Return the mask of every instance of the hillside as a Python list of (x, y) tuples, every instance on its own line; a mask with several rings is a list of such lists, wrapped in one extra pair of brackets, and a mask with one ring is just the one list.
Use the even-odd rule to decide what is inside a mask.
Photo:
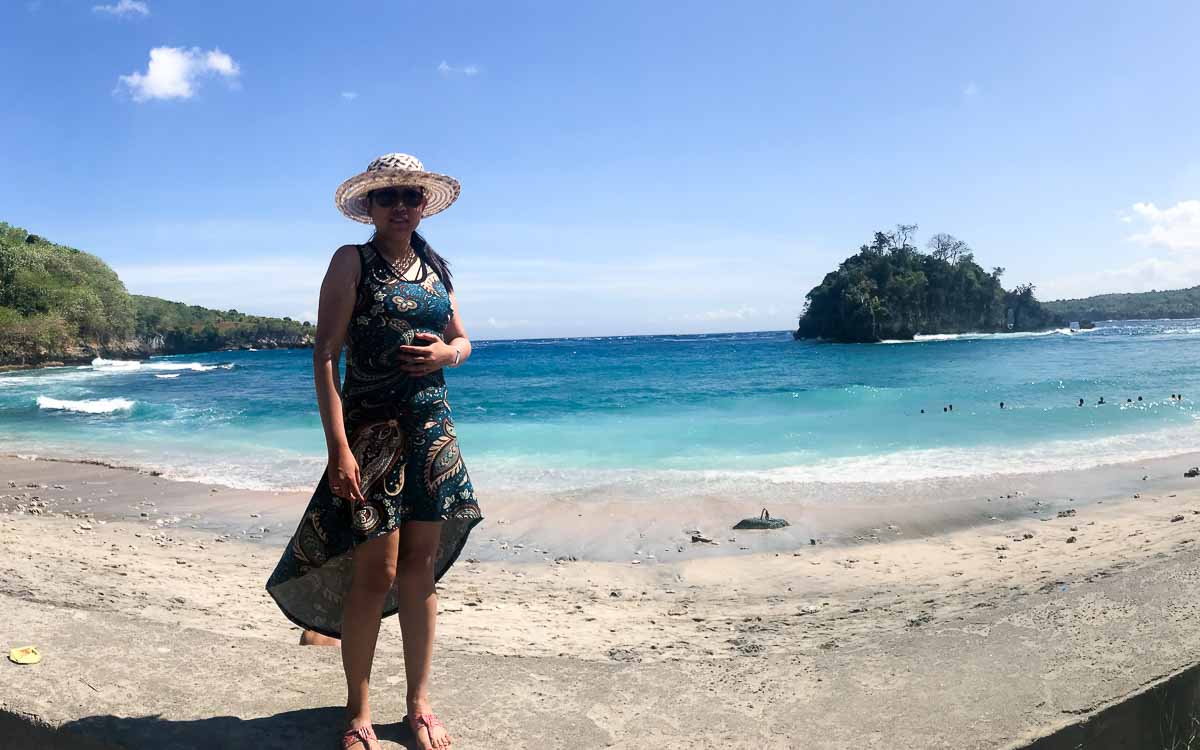
[(48, 241), (0, 221), (0, 366), (29, 366), (54, 362), (86, 362), (95, 357), (144, 357), (156, 354), (187, 353), (249, 347), (262, 348), (311, 346), (315, 330), (309, 322), (242, 314), (236, 310), (220, 311), (139, 295), (130, 295), (114, 271), (94, 255)]
[(912, 338), (917, 334), (932, 334), (1042, 330), (1063, 325), (1061, 320), (1037, 301), (1031, 283), (1007, 292), (999, 282), (1004, 268), (995, 268), (989, 273), (977, 264), (967, 243), (945, 234), (934, 235), (925, 254), (910, 243), (917, 225), (900, 225), (894, 233), (876, 232), (873, 243), (861, 247), (858, 253), (846, 259), (817, 286), (808, 292), (795, 337), (850, 343)]
[(1122, 320), (1176, 318), (1200, 318), (1200, 285), (1185, 289), (1136, 293), (1118, 293), (1098, 295), (1086, 298), (1054, 301), (1044, 303), (1045, 308), (1069, 321), (1095, 320)]

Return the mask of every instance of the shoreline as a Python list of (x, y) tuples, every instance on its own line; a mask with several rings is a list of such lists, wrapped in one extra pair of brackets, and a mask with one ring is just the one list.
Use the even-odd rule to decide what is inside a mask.
[[(738, 521), (759, 516), (759, 503), (721, 494), (694, 494), (683, 500), (655, 502), (618, 495), (492, 492), (480, 486), (484, 523), (473, 532), (462, 555), (483, 561), (550, 562), (557, 558), (654, 566), (690, 560), (792, 552), (811, 547), (845, 547), (913, 539), (935, 539), (965, 530), (983, 530), (1016, 522), (1045, 522), (1057, 518), (1058, 512), (1102, 507), (1153, 494), (1163, 495), (1200, 490), (1200, 480), (1184, 478), (1183, 471), (1200, 463), (1200, 453), (1184, 453), (1172, 457), (1083, 470), (924, 482), (871, 483), (868, 491), (846, 492), (846, 486), (811, 488), (805, 497), (779, 498), (767, 507), (772, 517), (786, 519), (790, 526), (774, 530), (733, 530)], [(161, 529), (190, 529), (282, 548), (294, 530), (312, 492), (239, 489), (212, 483), (170, 479), (152, 471), (95, 460), (0, 455), (0, 497), (0, 510), (9, 510), (38, 494), (42, 513), (71, 512), (110, 522), (152, 521)]]
[[(160, 357), (168, 357), (242, 351), (261, 351), (291, 349), (312, 349), (314, 346), (310, 345), (249, 347), (249, 345), (235, 347), (197, 351), (155, 352), (144, 351), (135, 356), (128, 356), (131, 352), (109, 352), (110, 357), (99, 353), (31, 363), (0, 363), (0, 373), (90, 365), (96, 358), (116, 361), (141, 362)], [(117, 356), (119, 353), (126, 356)]]

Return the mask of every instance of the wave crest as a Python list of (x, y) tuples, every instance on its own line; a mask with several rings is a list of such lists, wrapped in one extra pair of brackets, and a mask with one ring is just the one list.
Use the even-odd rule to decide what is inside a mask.
[(83, 400), (71, 400), (57, 399), (45, 396), (38, 396), (36, 400), (38, 408), (46, 410), (57, 410), (93, 414), (103, 414), (132, 409), (136, 402), (132, 400), (123, 398), (114, 398)]

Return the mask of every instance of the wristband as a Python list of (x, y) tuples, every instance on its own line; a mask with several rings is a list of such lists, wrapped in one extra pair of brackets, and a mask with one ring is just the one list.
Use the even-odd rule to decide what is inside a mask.
[(459, 360), (461, 355), (461, 351), (458, 347), (454, 347), (455, 351), (455, 357), (451, 367), (457, 367), (459, 364)]

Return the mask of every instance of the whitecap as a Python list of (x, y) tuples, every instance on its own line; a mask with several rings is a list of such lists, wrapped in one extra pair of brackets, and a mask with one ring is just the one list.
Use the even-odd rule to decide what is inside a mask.
[(1074, 336), (1089, 332), (1097, 329), (1073, 330), (1067, 327), (1042, 331), (986, 333), (934, 334), (916, 334), (912, 340), (881, 340), (880, 344), (898, 344), (927, 343), (947, 341), (974, 340), (993, 340), (1000, 341), (1061, 335), (1062, 336)]
[(155, 374), (154, 377), (161, 379), (171, 379), (179, 377), (179, 373), (171, 373), (169, 374)]
[(69, 411), (73, 412), (95, 414), (105, 414), (123, 410), (130, 410), (136, 402), (125, 398), (114, 398), (83, 400), (67, 400), (57, 399), (45, 396), (37, 396), (36, 403), (40, 409)]
[(98, 357), (92, 360), (91, 365), (93, 369), (129, 370), (138, 369), (142, 363), (138, 360), (111, 360)]
[(197, 362), (121, 360), (112, 360), (97, 358), (92, 361), (91, 369), (95, 372), (112, 374), (145, 371), (167, 372), (172, 371), (186, 371), (203, 372), (221, 369), (233, 369), (234, 363), (229, 362), (208, 364)]
[(186, 370), (198, 372), (203, 372), (218, 369), (231, 369), (232, 365), (228, 363), (218, 364), (204, 364), (196, 362), (150, 362), (144, 364), (145, 369), (157, 371), (175, 371)]

